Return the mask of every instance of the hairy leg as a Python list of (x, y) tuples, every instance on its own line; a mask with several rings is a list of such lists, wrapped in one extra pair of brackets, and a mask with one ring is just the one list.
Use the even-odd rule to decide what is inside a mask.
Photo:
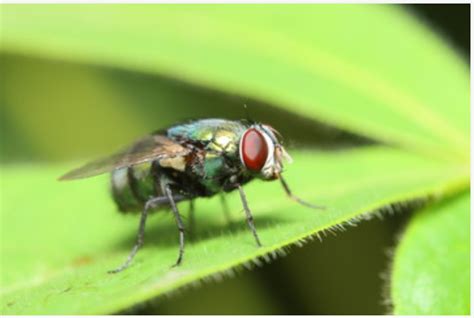
[(156, 197), (150, 199), (146, 202), (142, 211), (139, 226), (136, 242), (124, 263), (116, 269), (108, 271), (108, 273), (117, 273), (122, 271), (128, 268), (139, 249), (143, 245), (144, 239), (144, 235), (146, 222), (148, 214), (148, 211), (156, 205), (162, 204), (164, 203), (168, 203), (168, 197)]
[(241, 199), (246, 215), (248, 225), (254, 237), (258, 247), (262, 246), (254, 224), (253, 216), (252, 215), (249, 207), (247, 201), (245, 193), (241, 185), (237, 185), (237, 187), (239, 191)]
[(279, 178), (282, 185), (287, 195), (293, 200), (297, 202), (302, 205), (315, 209), (324, 209), (327, 207), (323, 206), (316, 205), (306, 202), (295, 195), (293, 194), (288, 185), (284, 179), (280, 174), (279, 177)]
[(169, 185), (165, 185), (164, 187), (165, 189), (165, 193), (170, 203), (175, 219), (179, 232), (179, 254), (176, 263), (172, 266), (174, 267), (179, 265), (182, 261), (184, 254), (184, 225), (183, 223), (175, 202), (171, 189)]

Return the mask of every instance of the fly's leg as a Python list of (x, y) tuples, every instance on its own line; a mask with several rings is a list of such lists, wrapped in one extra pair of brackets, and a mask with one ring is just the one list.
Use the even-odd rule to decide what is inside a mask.
[(164, 187), (166, 195), (171, 206), (176, 222), (179, 232), (179, 253), (178, 258), (176, 262), (172, 267), (179, 266), (182, 261), (184, 253), (184, 226), (180, 215), (175, 202), (173, 198), (173, 195), (169, 185), (165, 185)]
[(288, 185), (280, 173), (279, 178), (284, 189), (287, 195), (293, 200), (297, 202), (302, 205), (315, 209), (325, 209), (326, 207), (324, 206), (314, 205), (310, 203), (306, 202), (293, 194), (290, 189)]
[(225, 195), (221, 192), (220, 194), (221, 206), (222, 206), (225, 217), (227, 223), (230, 224), (232, 223), (232, 220), (230, 212), (226, 199)]
[(188, 217), (189, 215), (189, 232), (191, 237), (194, 238), (195, 236), (196, 227), (195, 216), (195, 211), (194, 200), (190, 200), (189, 208), (189, 212)]
[(139, 226), (136, 242), (126, 260), (121, 266), (113, 270), (108, 271), (108, 273), (114, 274), (122, 271), (129, 267), (129, 266), (140, 247), (143, 245), (144, 239), (145, 226), (148, 214), (149, 209), (156, 205), (168, 202), (168, 198), (164, 197), (156, 197), (150, 199), (146, 202), (142, 211)]
[(253, 217), (247, 202), (245, 193), (241, 185), (237, 185), (238, 191), (239, 189), (240, 196), (246, 215), (248, 225), (254, 237), (258, 247), (261, 247), (262, 245), (261, 243), (255, 227)]

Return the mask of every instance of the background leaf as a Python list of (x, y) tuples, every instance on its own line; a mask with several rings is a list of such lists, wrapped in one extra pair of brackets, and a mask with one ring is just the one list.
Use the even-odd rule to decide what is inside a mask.
[(336, 129), (318, 124), (306, 118), (292, 114), (289, 110), (280, 109), (242, 97), (223, 94), (150, 75), (37, 58), (3, 54), (0, 59), (0, 69), (6, 80), (0, 85), (2, 106), (0, 121), (3, 136), (0, 140), (4, 162), (33, 161), (57, 161), (87, 159), (95, 156), (106, 155), (156, 129), (169, 126), (193, 118), (218, 117), (232, 119), (239, 119), (245, 116), (244, 103), (249, 103), (251, 118), (272, 124), (285, 138), (285, 144), (295, 147), (308, 146), (331, 149), (363, 144), (367, 142)]
[[(2, 203), (2, 223), (10, 226), (2, 231), (2, 313), (63, 313), (111, 313), (207, 276), (219, 273), (268, 253), (275, 256), (278, 249), (301, 240), (316, 232), (341, 223), (389, 203), (432, 195), (442, 195), (466, 187), (468, 180), (465, 166), (452, 166), (386, 148), (369, 148), (331, 154), (304, 152), (295, 154), (295, 164), (288, 170), (287, 177), (295, 192), (307, 199), (328, 206), (328, 210), (323, 212), (302, 207), (287, 199), (277, 183), (253, 182), (246, 189), (264, 247), (258, 249), (246, 227), (236, 194), (229, 195), (235, 221), (230, 228), (225, 225), (218, 199), (197, 201), (199, 234), (198, 239), (187, 246), (185, 263), (178, 268), (170, 269), (177, 254), (177, 232), (172, 220), (164, 220), (162, 213), (155, 216), (148, 225), (146, 245), (135, 260), (133, 267), (118, 275), (107, 274), (106, 270), (113, 268), (124, 260), (135, 237), (137, 218), (118, 215), (107, 193), (106, 178), (102, 177), (79, 182), (59, 183), (53, 178), (63, 172), (63, 168), (13, 168), (3, 171), (3, 180), (11, 186), (4, 190), (6, 200)], [(35, 233), (35, 237), (25, 240), (29, 233)], [(181, 211), (187, 207), (180, 204)]]
[(429, 207), (418, 213), (410, 223), (396, 251), (393, 268), (391, 293), (394, 305), (394, 313), (400, 315), (470, 315), (470, 246), (469, 242), (470, 234), (470, 195), (465, 193), (445, 201), (435, 206)]
[(257, 5), (117, 6), (18, 6), (3, 6), (2, 19), (2, 50), (119, 67), (148, 72), (155, 72), (175, 78), (268, 102), (280, 107), (290, 108), (293, 112), (393, 144), (399, 145), (451, 160), (467, 160), (469, 122), (468, 109), (468, 69), (463, 61), (431, 32), (396, 6), (384, 5), (304, 5), (294, 6), (288, 5), (266, 6)]

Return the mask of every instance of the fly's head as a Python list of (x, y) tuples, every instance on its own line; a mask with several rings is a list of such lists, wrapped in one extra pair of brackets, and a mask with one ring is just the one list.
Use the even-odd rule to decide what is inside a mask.
[(242, 135), (239, 145), (239, 151), (241, 163), (246, 169), (260, 178), (266, 180), (273, 180), (279, 178), (283, 168), (283, 159), (291, 162), (291, 158), (282, 145), (277, 137), (282, 137), (275, 129), (268, 125), (260, 124), (252, 124)]

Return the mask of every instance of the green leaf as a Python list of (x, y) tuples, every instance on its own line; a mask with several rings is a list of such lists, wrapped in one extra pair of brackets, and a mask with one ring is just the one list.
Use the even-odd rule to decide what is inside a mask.
[[(16, 160), (41, 161), (75, 160), (109, 154), (152, 131), (173, 125), (189, 118), (217, 118), (240, 119), (246, 114), (242, 105), (244, 99), (197, 88), (154, 76), (118, 70), (99, 68), (85, 65), (4, 54), (0, 59), (0, 72), (5, 79), (0, 86), (0, 124), (2, 131), (0, 146), (5, 161), (12, 162)], [(303, 117), (292, 114), (287, 111), (253, 101), (249, 102), (252, 119), (269, 123), (279, 131), (284, 137), (286, 145), (293, 144), (318, 146), (343, 147), (352, 141), (349, 137), (336, 129), (329, 129)]]
[(174, 78), (271, 103), (308, 117), (385, 142), (454, 161), (468, 161), (469, 131), (469, 67), (455, 52), (423, 25), (398, 7), (391, 5), (168, 5), (136, 5), (130, 6), (70, 5), (30, 6), (6, 5), (2, 7), (2, 50), (10, 52), (104, 65), (161, 74)]
[(468, 192), (441, 203), (418, 212), (408, 226), (400, 243), (396, 250), (393, 268), (391, 292), (394, 305), (394, 314), (405, 315), (470, 315), (470, 246), (469, 242), (470, 232), (470, 196)]
[[(317, 232), (353, 219), (392, 202), (408, 200), (428, 196), (442, 196), (468, 187), (469, 177), (468, 166), (447, 164), (389, 148), (376, 147), (330, 153), (306, 152), (292, 153), (295, 161), (285, 172), (288, 182), (296, 194), (312, 202), (326, 205), (328, 209), (324, 211), (308, 209), (286, 198), (277, 182), (253, 182), (245, 188), (263, 246), (258, 249), (246, 225), (237, 193), (228, 194), (233, 221), (230, 226), (226, 224), (218, 199), (203, 199), (196, 202), (198, 231), (196, 239), (187, 243), (184, 263), (176, 268), (170, 268), (177, 256), (178, 240), (176, 227), (169, 213), (159, 213), (151, 217), (147, 227), (146, 241), (130, 268), (120, 274), (112, 275), (105, 273), (123, 262), (134, 242), (138, 219), (132, 215), (119, 215), (108, 193), (108, 178), (104, 176), (70, 183), (59, 183), (54, 179), (70, 167), (24, 166), (10, 166), (2, 168), (1, 297), (1, 314), (94, 314), (115, 312), (210, 276), (218, 277), (235, 267), (249, 263), (261, 256), (268, 260), (284, 247), (301, 241)], [(188, 207), (181, 203), (179, 207), (184, 215)]]

